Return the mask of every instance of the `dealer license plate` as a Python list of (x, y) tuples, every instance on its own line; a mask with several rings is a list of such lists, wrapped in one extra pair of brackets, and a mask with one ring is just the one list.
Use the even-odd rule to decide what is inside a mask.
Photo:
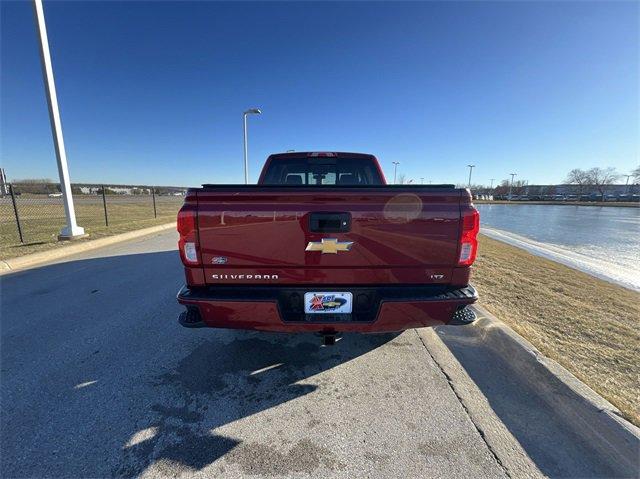
[(351, 292), (309, 292), (304, 295), (305, 309), (305, 314), (350, 314), (352, 311), (352, 303), (353, 297)]

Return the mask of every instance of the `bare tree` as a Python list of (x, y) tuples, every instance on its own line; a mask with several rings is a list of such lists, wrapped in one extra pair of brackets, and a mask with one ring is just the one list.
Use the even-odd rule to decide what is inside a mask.
[(631, 174), (634, 180), (634, 182), (636, 182), (640, 181), (640, 166), (637, 167), (631, 171)]
[(519, 196), (524, 194), (526, 192), (527, 182), (526, 180), (517, 180), (513, 182), (512, 186), (512, 190), (513, 194), (519, 195)]
[(569, 184), (574, 184), (578, 186), (578, 195), (580, 196), (582, 193), (583, 187), (589, 185), (591, 181), (591, 179), (588, 171), (576, 168), (571, 170), (568, 174), (566, 178), (565, 182)]
[(29, 178), (25, 179), (18, 179), (13, 181), (13, 187), (16, 192), (22, 194), (26, 193), (31, 194), (47, 194), (60, 192), (59, 183), (55, 183), (50, 179), (38, 179)]
[(26, 179), (19, 179), (13, 180), (13, 183), (26, 184), (42, 184), (53, 183), (53, 180), (46, 178), (39, 179), (33, 178), (28, 178)]
[(601, 200), (604, 201), (604, 196), (607, 186), (613, 184), (620, 176), (614, 168), (602, 168), (596, 167), (590, 169), (587, 173), (589, 180), (589, 184), (594, 185), (600, 194), (601, 196)]
[(510, 180), (506, 179), (501, 181), (499, 185), (495, 186), (494, 190), (493, 192), (494, 196), (503, 196), (507, 194), (509, 190), (509, 188)]
[(398, 175), (397, 180), (397, 184), (405, 184), (406, 179), (406, 175), (401, 173), (401, 174)]

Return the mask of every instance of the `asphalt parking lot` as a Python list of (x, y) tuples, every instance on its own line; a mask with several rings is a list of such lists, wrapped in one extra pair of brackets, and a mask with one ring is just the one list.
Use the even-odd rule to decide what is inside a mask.
[(468, 477), (565, 476), (598, 477), (615, 475), (590, 451), (588, 438), (571, 437), (555, 413), (536, 400), (535, 393), (508, 376), (508, 367), (478, 349), (462, 348), (453, 328), (445, 331), (454, 358), (468, 370), (475, 393), (487, 411), (479, 422), (463, 400), (426, 335), (412, 329), (401, 334), (345, 336), (335, 347), (322, 347), (315, 336), (181, 328), (175, 320), (181, 309), (174, 297), (184, 278), (175, 248), (176, 236), (172, 231), (69, 257), (62, 262), (1, 277), (1, 477), (176, 477), (223, 477), (270, 476), (307, 477)]

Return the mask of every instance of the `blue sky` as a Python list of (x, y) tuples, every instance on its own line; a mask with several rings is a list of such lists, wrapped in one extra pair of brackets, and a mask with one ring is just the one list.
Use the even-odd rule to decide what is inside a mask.
[[(44, 2), (72, 181), (185, 185), (242, 181), (242, 110), (260, 106), (264, 115), (250, 119), (250, 175), (254, 182), (267, 154), (291, 149), (371, 152), (378, 156), (388, 177), (392, 177), (392, 161), (400, 161), (399, 172), (416, 181), (466, 182), (468, 163), (475, 163), (474, 182), (489, 184), (489, 178), (504, 179), (513, 171), (531, 183), (560, 182), (572, 167), (613, 166), (624, 174), (639, 164), (639, 4), (634, 2), (330, 3), (290, 3)], [(31, 2), (1, 2), (1, 161), (10, 178), (57, 178)]]

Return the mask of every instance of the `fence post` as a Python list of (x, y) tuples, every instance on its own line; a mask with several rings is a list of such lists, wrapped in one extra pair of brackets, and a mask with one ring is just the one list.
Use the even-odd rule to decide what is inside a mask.
[(104, 210), (105, 224), (107, 228), (109, 226), (108, 219), (107, 207), (106, 202), (105, 189), (104, 185), (101, 186), (102, 192), (103, 206)]
[(156, 202), (155, 197), (155, 187), (152, 187), (152, 194), (153, 204), (154, 214), (154, 218), (157, 218)]
[(13, 207), (17, 226), (18, 231), (20, 240), (20, 242), (24, 244), (24, 242), (22, 230), (20, 222), (18, 210), (17, 206), (14, 192), (12, 184), (9, 184), (9, 188), (12, 200)]

